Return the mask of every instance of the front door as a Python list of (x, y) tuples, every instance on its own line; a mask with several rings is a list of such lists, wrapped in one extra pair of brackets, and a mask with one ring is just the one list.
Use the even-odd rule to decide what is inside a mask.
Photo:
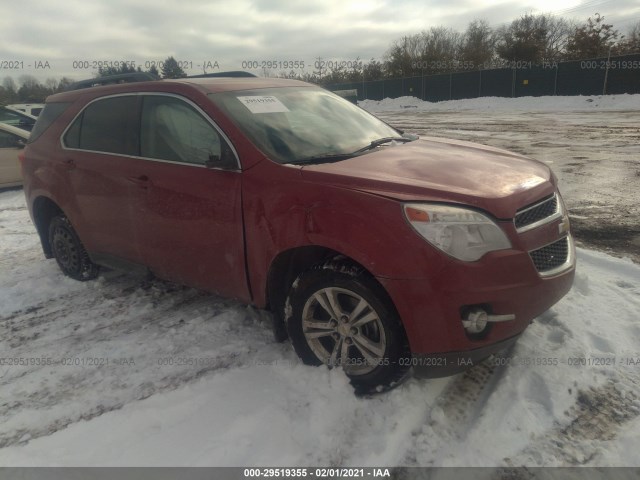
[(144, 262), (157, 276), (247, 301), (250, 299), (245, 270), (244, 239), (242, 213), (241, 174), (236, 158), (227, 141), (203, 112), (192, 103), (176, 95), (143, 95), (140, 137), (140, 157), (139, 185), (133, 201), (137, 206), (135, 222), (137, 230), (136, 237), (143, 247)]

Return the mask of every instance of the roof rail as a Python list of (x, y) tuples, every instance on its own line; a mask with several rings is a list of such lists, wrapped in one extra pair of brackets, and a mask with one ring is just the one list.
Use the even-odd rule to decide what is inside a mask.
[(225, 72), (207, 73), (196, 75), (191, 75), (185, 78), (199, 78), (220, 77), (229, 77), (233, 78), (248, 77), (255, 77), (257, 76), (249, 72), (241, 71), (229, 71)]
[[(160, 77), (147, 72), (134, 72), (130, 73), (103, 76), (79, 81), (69, 85), (65, 90), (68, 91), (106, 85), (160, 80)], [(227, 72), (208, 73), (197, 75), (193, 75), (182, 78), (199, 78), (222, 77), (234, 78), (247, 77), (255, 77), (257, 76), (249, 72), (241, 71), (229, 71)]]
[(160, 80), (160, 78), (153, 74), (146, 72), (131, 72), (133, 73), (128, 73), (104, 76), (80, 81), (73, 83), (66, 88), (67, 91), (88, 88), (105, 85), (112, 84), (139, 82)]

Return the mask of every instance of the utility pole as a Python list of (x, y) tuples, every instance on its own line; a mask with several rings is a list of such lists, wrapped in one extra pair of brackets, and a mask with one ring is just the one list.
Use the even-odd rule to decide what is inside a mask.
[(608, 75), (610, 62), (612, 45), (609, 48), (607, 61), (606, 66), (604, 81), (603, 88), (603, 95), (606, 95), (607, 83), (608, 79)]

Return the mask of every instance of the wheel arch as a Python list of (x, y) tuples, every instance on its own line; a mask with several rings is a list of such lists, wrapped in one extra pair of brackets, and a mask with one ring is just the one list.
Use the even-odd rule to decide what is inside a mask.
[[(283, 313), (289, 289), (298, 276), (308, 270), (323, 263), (332, 261), (350, 267), (355, 267), (358, 271), (371, 279), (379, 289), (379, 294), (384, 295), (383, 299), (398, 313), (395, 303), (384, 287), (368, 269), (356, 260), (333, 249), (327, 247), (310, 245), (291, 248), (280, 253), (273, 259), (268, 272), (266, 287), (267, 308), (274, 314), (277, 322), (284, 322)], [(402, 324), (402, 319), (398, 316)]]
[(54, 201), (49, 198), (44, 196), (39, 196), (33, 202), (32, 213), (35, 226), (39, 236), (44, 254), (46, 258), (52, 258), (53, 256), (48, 233), (51, 220), (57, 215), (64, 215), (63, 211)]

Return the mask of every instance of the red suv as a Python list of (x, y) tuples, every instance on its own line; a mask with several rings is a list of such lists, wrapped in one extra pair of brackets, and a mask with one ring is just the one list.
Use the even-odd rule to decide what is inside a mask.
[(395, 385), (411, 368), (420, 375), (439, 376), (457, 372), (512, 344), (532, 320), (564, 296), (574, 281), (575, 255), (568, 219), (553, 173), (544, 164), (507, 151), (465, 142), (405, 135), (351, 103), (319, 87), (293, 80), (231, 77), (151, 81), (78, 89), (49, 97), (22, 156), (26, 198), (47, 259), (54, 257), (65, 274), (80, 281), (95, 278), (100, 267), (147, 270), (159, 277), (241, 300), (274, 313), (276, 337), (289, 339), (305, 364), (340, 366), (359, 389), (372, 389)]

